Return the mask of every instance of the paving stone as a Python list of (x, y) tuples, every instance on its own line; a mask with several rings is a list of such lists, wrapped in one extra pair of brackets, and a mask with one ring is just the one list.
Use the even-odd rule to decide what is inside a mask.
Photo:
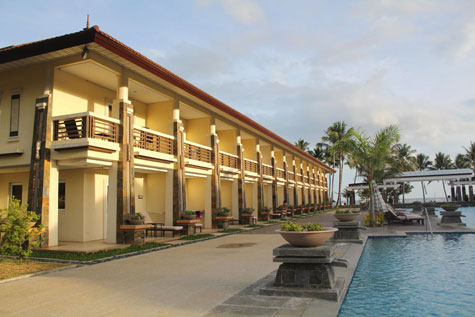
[(206, 317), (223, 316), (221, 317), (230, 316), (273, 316), (280, 310), (273, 308), (253, 307), (249, 307), (229, 305), (219, 305), (211, 311), (205, 315)]
[(283, 305), (291, 299), (283, 297), (262, 296), (256, 295), (258, 296), (252, 296), (246, 295), (244, 296), (234, 296), (225, 301), (224, 304), (233, 305), (247, 306), (258, 307), (279, 307)]

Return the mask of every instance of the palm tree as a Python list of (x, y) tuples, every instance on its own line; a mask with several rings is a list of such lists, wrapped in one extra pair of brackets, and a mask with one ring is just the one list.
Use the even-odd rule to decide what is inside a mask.
[[(433, 169), (439, 170), (450, 169), (455, 167), (454, 163), (453, 163), (448, 155), (441, 152), (439, 152), (435, 154), (434, 164)], [(445, 186), (445, 183), (442, 179), (442, 182), (444, 193), (446, 200), (447, 201), (449, 200), (448, 199)]]
[(455, 160), (455, 164), (456, 168), (462, 169), (463, 168), (470, 168), (470, 162), (465, 154), (457, 154)]
[(317, 143), (314, 148), (313, 150), (309, 150), (308, 153), (322, 162), (326, 160), (327, 157), (326, 156), (327, 152), (324, 147), (321, 143)]
[(309, 145), (311, 144), (303, 139), (298, 139), (298, 141), (293, 144), (304, 151), (308, 151), (308, 149)]
[(396, 167), (398, 170), (398, 172), (405, 171), (412, 171), (416, 169), (416, 157), (414, 157), (415, 150), (411, 149), (411, 146), (406, 144), (401, 144), (397, 143), (393, 148), (393, 150), (395, 154), (396, 163)]
[[(421, 171), (426, 170), (432, 167), (433, 163), (430, 161), (428, 156), (422, 153), (418, 153), (415, 160), (417, 170)], [(422, 190), (423, 198), (423, 202), (425, 202), (425, 188), (424, 183), (425, 182), (421, 181)]]
[[(379, 131), (372, 137), (367, 137), (364, 133), (353, 130), (351, 134), (352, 142), (349, 144), (352, 146), (350, 154), (355, 162), (359, 165), (366, 175), (369, 186), (369, 192), (371, 193), (373, 189), (372, 181), (375, 180), (378, 174), (382, 174), (392, 160), (392, 146), (398, 141), (400, 136), (398, 126), (392, 125)], [(370, 202), (370, 224), (375, 225), (375, 217), (374, 204)]]
[(467, 148), (463, 147), (466, 151), (465, 157), (469, 163), (469, 164), (472, 169), (475, 169), (475, 142), (472, 142), (471, 140), (469, 147)]
[[(341, 193), (342, 179), (343, 169), (345, 157), (348, 152), (351, 135), (353, 128), (347, 129), (347, 124), (343, 121), (339, 121), (334, 123), (325, 131), (325, 135), (322, 137), (322, 141), (326, 143), (331, 149), (333, 156), (333, 165), (336, 166), (338, 161), (339, 175), (339, 180), (338, 195), (336, 205), (341, 205)], [(334, 182), (332, 180), (332, 188)], [(333, 189), (332, 194), (333, 196)]]

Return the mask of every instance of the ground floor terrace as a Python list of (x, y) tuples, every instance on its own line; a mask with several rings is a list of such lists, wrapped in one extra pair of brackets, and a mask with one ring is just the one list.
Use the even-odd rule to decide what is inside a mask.
[[(133, 192), (135, 213), (149, 214), (152, 222), (172, 226), (177, 225), (177, 221), (183, 217), (183, 211), (197, 211), (201, 232), (216, 231), (219, 224), (214, 218), (220, 208), (227, 207), (230, 211), (229, 217), (234, 220), (232, 224), (249, 222), (253, 220), (266, 221), (270, 216), (262, 216), (261, 212), (265, 210), (276, 211), (277, 207), (287, 201), (290, 206), (297, 205), (312, 204), (323, 210), (326, 189), (308, 184), (271, 179), (262, 179), (250, 173), (242, 180), (235, 174), (223, 172), (215, 183), (211, 170), (192, 168), (184, 168), (182, 197), (176, 193), (176, 170), (171, 168), (148, 169), (137, 165), (134, 172)], [(89, 162), (87, 167), (79, 168), (74, 165), (62, 165), (58, 164), (51, 169), (48, 188), (52, 191), (48, 198), (47, 227), (48, 246), (52, 247), (65, 244), (101, 241), (112, 244), (117, 243), (119, 221), (124, 224), (126, 219), (118, 220), (117, 165), (97, 166)], [(0, 174), (0, 209), (6, 208), (13, 196), (21, 200), (24, 205), (29, 199), (30, 173), (23, 170)], [(252, 210), (251, 215), (243, 218), (241, 212), (245, 208)], [(176, 206), (179, 199), (182, 203), (182, 207)]]
[[(0, 284), (0, 295), (2, 299), (1, 316), (28, 315), (44, 316), (49, 315), (75, 316), (80, 315), (100, 315), (193, 316), (336, 316), (342, 303), (316, 299), (268, 296), (259, 295), (258, 288), (273, 278), (279, 263), (272, 262), (272, 249), (285, 243), (275, 231), (276, 225), (264, 228), (146, 254), (89, 266), (85, 266), (6, 283)], [(337, 257), (349, 260), (348, 268), (335, 267), (335, 275), (345, 278), (345, 292), (348, 287), (365, 244), (337, 243)], [(392, 225), (363, 231), (365, 242), (368, 236), (380, 235), (404, 235), (408, 232), (425, 232), (425, 226), (415, 225)], [(327, 226), (332, 225), (334, 219), (331, 212), (296, 220), (300, 222), (317, 221)], [(431, 217), (435, 231), (450, 232), (474, 232), (468, 228), (437, 227), (438, 217)]]

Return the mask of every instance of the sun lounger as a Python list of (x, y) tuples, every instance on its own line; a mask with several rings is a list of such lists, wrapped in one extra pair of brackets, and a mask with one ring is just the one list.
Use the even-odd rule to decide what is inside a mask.
[(388, 212), (385, 213), (386, 221), (387, 219), (389, 225), (394, 222), (400, 222), (404, 223), (411, 222), (415, 221), (423, 225), (424, 223), (425, 218), (423, 216), (413, 213), (399, 211), (395, 211), (391, 205), (387, 205)]

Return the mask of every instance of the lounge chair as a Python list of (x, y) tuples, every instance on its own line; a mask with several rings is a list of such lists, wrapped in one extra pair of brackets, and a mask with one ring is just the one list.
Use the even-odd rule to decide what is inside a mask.
[(424, 224), (424, 220), (426, 219), (422, 216), (418, 214), (406, 212), (399, 211), (395, 211), (391, 205), (387, 204), (387, 209), (389, 210), (385, 213), (386, 221), (387, 219), (389, 225), (394, 222), (399, 222), (404, 223), (411, 222), (415, 221), (422, 225)]

